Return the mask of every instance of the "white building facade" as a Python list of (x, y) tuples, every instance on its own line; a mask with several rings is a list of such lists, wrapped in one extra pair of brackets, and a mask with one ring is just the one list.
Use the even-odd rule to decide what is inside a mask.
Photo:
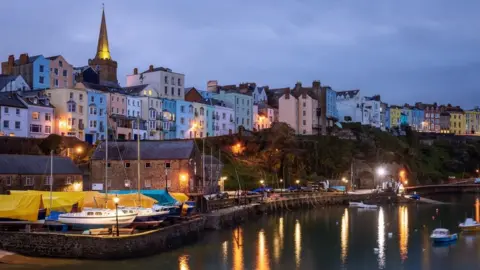
[(31, 90), (29, 86), (21, 75), (1, 75), (0, 73), (0, 92), (24, 91), (27, 91)]
[(363, 115), (362, 108), (363, 100), (360, 94), (360, 90), (351, 90), (349, 91), (337, 91), (337, 98), (336, 100), (337, 104), (337, 108), (339, 116), (339, 121), (348, 123), (349, 122), (354, 122), (363, 123)]
[(19, 96), (13, 93), (0, 93), (0, 136), (7, 136), (28, 137), (29, 133), (28, 118), (28, 107), (21, 100)]
[(227, 107), (225, 103), (221, 101), (218, 101), (214, 103), (215, 122), (214, 128), (215, 126), (214, 136), (218, 136), (227, 135), (234, 133), (235, 128), (234, 117), (234, 112), (233, 108), (231, 108)]
[(127, 87), (148, 84), (152, 85), (158, 92), (159, 98), (178, 99), (183, 100), (185, 94), (184, 90), (185, 80), (185, 75), (180, 73), (174, 73), (171, 69), (162, 67), (154, 68), (152, 64), (148, 70), (141, 73), (135, 68), (132, 75), (127, 75)]

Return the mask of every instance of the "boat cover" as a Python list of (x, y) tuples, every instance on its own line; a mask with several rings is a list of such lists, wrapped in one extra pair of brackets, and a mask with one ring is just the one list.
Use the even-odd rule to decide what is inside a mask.
[[(119, 205), (127, 207), (138, 207), (151, 208), (158, 201), (146, 195), (140, 194), (140, 198), (141, 202), (138, 201), (138, 193), (120, 193), (109, 192), (108, 198), (102, 193), (94, 191), (89, 191), (85, 198), (84, 207), (103, 208), (115, 209), (115, 205), (113, 199), (114, 197), (118, 196), (120, 200), (119, 201)], [(105, 207), (105, 200), (107, 200), (107, 204)]]
[(39, 209), (43, 209), (42, 194), (25, 193), (23, 194), (0, 195), (0, 218), (16, 219), (20, 220), (31, 221), (37, 221), (38, 219)]
[[(172, 205), (178, 202), (177, 201), (173, 196), (172, 198), (171, 193), (170, 193), (165, 190), (141, 190), (140, 193), (151, 198), (152, 198), (158, 202), (157, 204), (160, 205)], [(108, 192), (111, 194), (135, 194), (138, 192), (135, 190), (117, 190), (115, 191), (113, 190)]]
[(50, 198), (50, 191), (39, 191), (29, 190), (27, 191), (10, 191), (11, 194), (38, 194), (42, 195), (43, 203), (47, 210), (47, 215), (51, 211), (61, 212), (64, 213), (70, 213), (75, 205), (79, 210), (83, 209), (84, 205), (84, 200), (85, 196), (84, 192), (52, 192), (52, 198)]
[(182, 203), (187, 202), (189, 198), (186, 194), (182, 193), (176, 193), (170, 192), (169, 194), (175, 199), (179, 202)]

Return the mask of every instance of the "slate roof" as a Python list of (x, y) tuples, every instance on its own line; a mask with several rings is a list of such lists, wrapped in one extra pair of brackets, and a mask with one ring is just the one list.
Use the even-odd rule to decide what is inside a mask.
[(204, 163), (205, 165), (216, 164), (214, 165), (219, 164), (224, 164), (218, 160), (215, 156), (208, 155), (204, 155)]
[(351, 98), (352, 98), (356, 96), (356, 94), (357, 96), (360, 90), (349, 90), (347, 91), (338, 91), (336, 92), (337, 98), (339, 97), (348, 98), (346, 97)]
[(159, 71), (172, 72), (172, 70), (168, 68), (160, 67), (156, 67), (158, 68), (154, 68), (152, 71), (148, 70), (147, 70), (141, 73), (146, 73)]
[[(42, 55), (36, 55), (34, 56), (29, 56), (29, 63), (31, 63), (36, 62), (34, 61)], [(18, 59), (14, 61), (15, 65), (20, 65), (20, 59)]]
[[(44, 95), (44, 91), (25, 91), (23, 92), (19, 92), (19, 96), (21, 97), (23, 101), (29, 105), (34, 106), (46, 107), (51, 108), (55, 108), (51, 103), (48, 97), (49, 96)], [(37, 99), (37, 103), (33, 103), (35, 98)]]
[(127, 87), (123, 87), (122, 89), (125, 93), (130, 94), (138, 94), (145, 89), (148, 85), (149, 84), (144, 84), (140, 85)]
[[(8, 155), (2, 154), (0, 157), (0, 174), (11, 174), (34, 175), (46, 175), (50, 174), (50, 156), (34, 155)], [(73, 163), (71, 159), (65, 157), (55, 156), (53, 158), (53, 174), (82, 174), (81, 170)]]
[(116, 92), (122, 94), (126, 94), (124, 88), (113, 86), (109, 86), (102, 84), (97, 84), (85, 82), (82, 82), (83, 85), (88, 89), (96, 90), (106, 92)]
[(0, 89), (3, 89), (6, 85), (12, 81), (14, 81), (17, 77), (18, 76), (12, 75), (1, 75), (0, 73)]
[(58, 59), (56, 58), (60, 57), (60, 55), (55, 55), (57, 56), (46, 57), (46, 59), (53, 60)]
[(14, 107), (19, 108), (24, 108), (24, 109), (28, 108), (20, 99), (16, 93), (5, 92), (1, 92), (3, 93), (0, 93), (0, 106)]
[[(140, 158), (143, 160), (170, 160), (189, 159), (193, 154), (196, 146), (194, 140), (174, 140), (170, 141), (140, 141)], [(137, 141), (117, 141), (117, 142), (108, 142), (108, 160), (137, 160)], [(92, 156), (92, 160), (105, 160), (105, 142), (101, 142), (98, 146)]]

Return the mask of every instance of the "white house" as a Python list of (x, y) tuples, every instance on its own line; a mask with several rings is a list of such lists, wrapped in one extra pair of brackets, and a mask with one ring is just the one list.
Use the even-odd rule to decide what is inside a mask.
[(252, 94), (254, 102), (254, 104), (258, 104), (267, 103), (267, 95), (266, 91), (268, 90), (268, 86), (257, 87), (257, 85), (253, 90)]
[(154, 68), (153, 65), (150, 65), (149, 69), (139, 74), (137, 68), (135, 68), (132, 75), (127, 75), (127, 87), (148, 84), (152, 85), (158, 92), (158, 97), (161, 98), (175, 99), (179, 99), (184, 100), (184, 95), (185, 75), (180, 73), (174, 73), (171, 69), (162, 67)]
[(234, 117), (234, 109), (226, 106), (225, 102), (216, 99), (212, 99), (212, 103), (214, 104), (215, 122), (215, 126), (214, 136), (218, 136), (227, 135), (234, 132), (235, 128)]
[(9, 136), (28, 137), (29, 133), (28, 116), (28, 108), (27, 106), (16, 93), (0, 93), (0, 136)]
[(360, 95), (360, 90), (350, 90), (348, 91), (337, 91), (336, 96), (336, 100), (339, 117), (339, 122), (356, 122), (363, 123), (363, 114), (362, 109), (363, 99)]
[(43, 138), (47, 137), (54, 132), (54, 120), (55, 122), (54, 107), (50, 102), (49, 97), (42, 91), (26, 91), (19, 94), (23, 103), (28, 106), (28, 118), (27, 116), (29, 127), (29, 137), (38, 138)]
[(0, 92), (22, 91), (29, 91), (30, 87), (29, 86), (21, 75), (4, 75), (0, 74)]
[(377, 128), (381, 128), (382, 126), (381, 115), (381, 105), (380, 96), (376, 95), (377, 96), (370, 97), (366, 97), (364, 98), (363, 107), (363, 115), (362, 124), (366, 125), (370, 125)]

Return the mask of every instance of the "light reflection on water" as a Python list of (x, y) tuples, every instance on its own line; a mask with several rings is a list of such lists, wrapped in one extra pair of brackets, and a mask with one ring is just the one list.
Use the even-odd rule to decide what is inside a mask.
[(402, 260), (403, 261), (407, 259), (408, 253), (408, 240), (409, 234), (408, 213), (408, 207), (404, 206), (400, 206), (398, 211), (399, 217), (399, 242), (400, 256)]
[(238, 270), (242, 270), (244, 269), (244, 265), (243, 242), (243, 230), (240, 226), (239, 228), (235, 229), (232, 234), (232, 241), (233, 249), (232, 247), (233, 255), (233, 269)]
[(378, 214), (378, 237), (377, 241), (378, 245), (378, 265), (379, 269), (384, 269), (385, 265), (385, 226), (384, 211), (382, 207), (381, 207)]
[(295, 249), (295, 260), (297, 269), (301, 268), (300, 267), (300, 264), (302, 244), (301, 228), (299, 220), (297, 219), (295, 223), (294, 241)]
[(344, 213), (342, 217), (341, 226), (341, 264), (345, 264), (347, 258), (348, 252), (348, 245), (349, 227), (349, 223), (348, 208), (345, 208)]
[(187, 255), (183, 255), (181, 256), (180, 256), (178, 260), (179, 262), (179, 269), (182, 270), (190, 270), (190, 268), (188, 262), (188, 257)]
[(258, 234), (258, 250), (257, 259), (258, 257), (257, 264), (257, 269), (260, 270), (268, 270), (270, 269), (270, 265), (268, 253), (268, 249), (266, 243), (266, 239), (264, 230), (260, 230)]
[(279, 218), (278, 226), (278, 230), (274, 236), (273, 242), (274, 248), (273, 247), (274, 255), (273, 254), (275, 262), (277, 264), (279, 263), (281, 250), (284, 244), (284, 218), (282, 217)]

